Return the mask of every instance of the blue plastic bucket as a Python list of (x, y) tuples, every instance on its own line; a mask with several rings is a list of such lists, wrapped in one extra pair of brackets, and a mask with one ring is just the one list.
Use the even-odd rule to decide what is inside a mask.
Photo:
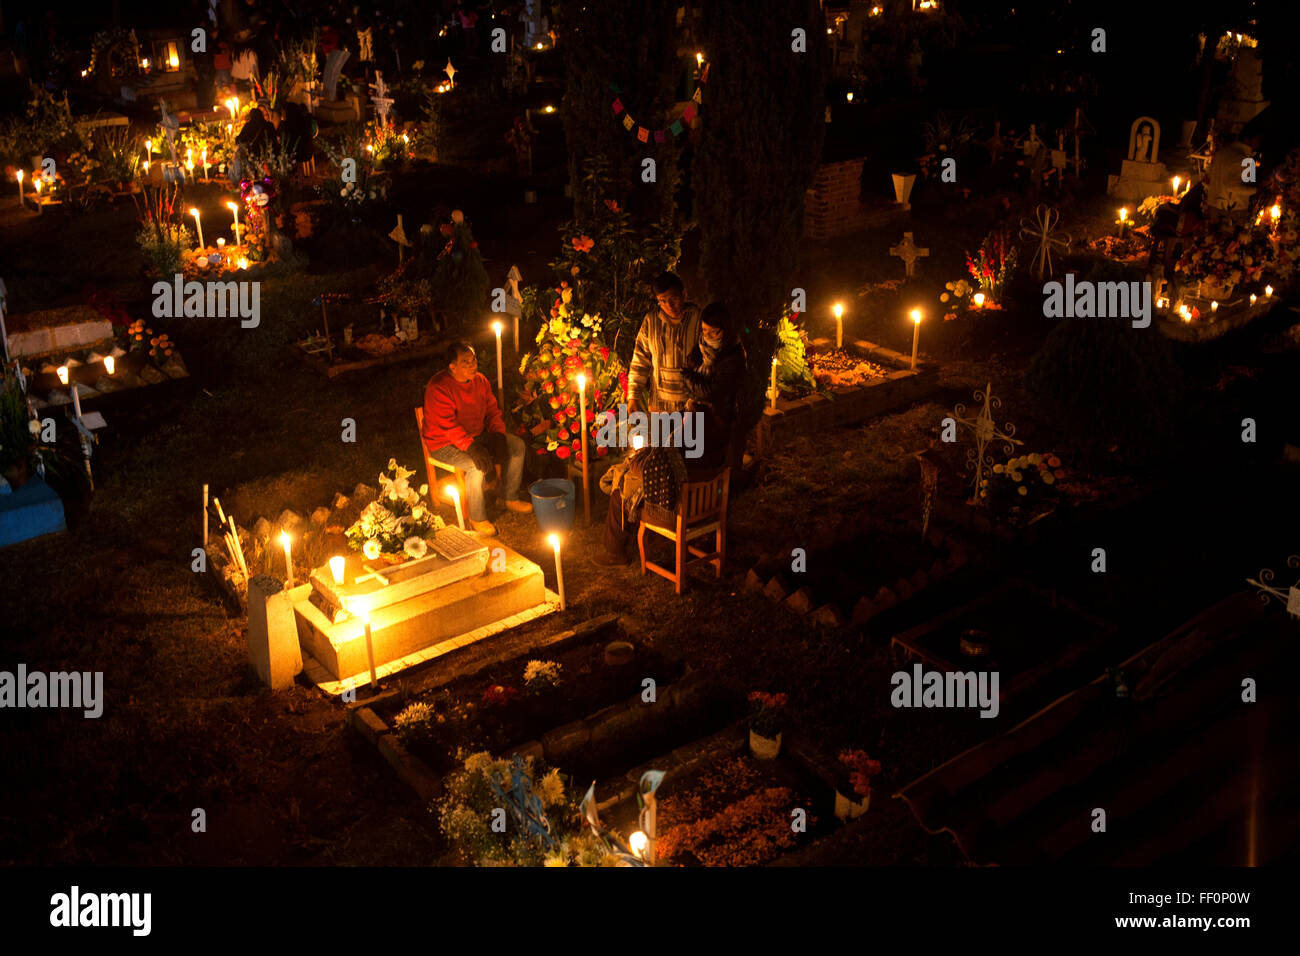
[(572, 529), (575, 513), (576, 488), (574, 483), (566, 479), (544, 479), (533, 483), (529, 488), (535, 515), (539, 527), (544, 533), (557, 532), (566, 532)]

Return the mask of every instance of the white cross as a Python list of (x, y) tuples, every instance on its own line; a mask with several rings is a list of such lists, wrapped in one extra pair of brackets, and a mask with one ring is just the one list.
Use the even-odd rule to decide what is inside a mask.
[(918, 258), (927, 257), (930, 253), (929, 247), (917, 247), (914, 242), (912, 232), (905, 232), (902, 242), (898, 245), (890, 247), (890, 255), (901, 258), (905, 264), (905, 274), (908, 278), (915, 276), (915, 263)]

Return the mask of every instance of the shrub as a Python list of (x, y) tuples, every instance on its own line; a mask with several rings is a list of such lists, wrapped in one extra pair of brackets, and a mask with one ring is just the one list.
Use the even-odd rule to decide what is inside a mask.
[(181, 271), (182, 252), (190, 247), (194, 240), (191, 230), (184, 224), (165, 221), (143, 227), (137, 234), (137, 240), (151, 272), (163, 278), (169, 278)]

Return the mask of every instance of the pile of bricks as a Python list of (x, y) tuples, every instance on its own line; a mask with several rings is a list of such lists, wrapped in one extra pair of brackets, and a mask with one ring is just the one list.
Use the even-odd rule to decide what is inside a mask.
[(813, 240), (823, 240), (872, 227), (885, 225), (901, 208), (890, 204), (864, 203), (861, 199), (861, 181), (864, 159), (858, 158), (822, 165), (818, 170), (805, 196), (804, 213), (804, 237)]

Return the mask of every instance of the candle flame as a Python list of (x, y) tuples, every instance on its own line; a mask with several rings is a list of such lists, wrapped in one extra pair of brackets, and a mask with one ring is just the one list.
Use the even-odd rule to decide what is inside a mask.
[(60, 366), (57, 370), (57, 375), (61, 383), (65, 385), (68, 384), (69, 378), (69, 371), (66, 365), (64, 366)]
[(910, 316), (913, 322), (919, 325), (922, 320), (922, 312), (919, 308), (911, 310)]
[(115, 361), (114, 357), (110, 355), (105, 357), (104, 364), (107, 374), (113, 375), (115, 370)]
[(494, 321), (492, 324), (492, 328), (498, 339), (501, 335), (503, 330), (503, 323), (499, 321)]
[(188, 210), (189, 214), (197, 218), (199, 217), (199, 210), (193, 207)]
[(985, 293), (979, 292), (974, 295), (973, 299), (974, 303), (977, 307), (981, 307), (984, 303), (985, 299)]
[(638, 859), (643, 859), (645, 851), (648, 846), (648, 838), (644, 832), (638, 830), (632, 833), (629, 837), (628, 841), (629, 847)]
[(1267, 285), (1265, 291), (1266, 297), (1271, 297), (1273, 293), (1273, 288), (1271, 285)]
[(241, 257), (238, 261), (238, 268), (242, 270), (249, 268), (249, 261), (246, 257)]
[(558, 554), (560, 547), (560, 540), (558, 535), (554, 533), (548, 534), (548, 540), (556, 553)]
[(844, 307), (842, 303), (837, 302), (834, 305), (832, 310), (835, 317), (838, 319), (842, 317), (844, 311)]
[(24, 170), (18, 168), (16, 175), (17, 181), (21, 184), (24, 179)]
[(334, 582), (341, 585), (344, 581), (345, 556), (334, 556), (329, 559), (329, 565)]
[(232, 201), (226, 203), (227, 208), (233, 212), (237, 213), (238, 207), (236, 203)]
[(456, 485), (450, 484), (445, 487), (445, 494), (448, 499), (454, 502), (459, 502), (459, 491)]
[(585, 390), (586, 380), (586, 375), (579, 373), (576, 377), (577, 386), (579, 391), (582, 392)]
[(1126, 207), (1121, 207), (1119, 211), (1119, 219), (1124, 222), (1127, 218), (1128, 212)]
[(645, 441), (644, 436), (637, 434), (631, 435), (631, 443), (634, 450), (639, 450), (644, 447)]
[(1269, 211), (1270, 216), (1273, 220), (1275, 222), (1280, 219), (1281, 213), (1281, 208), (1280, 204), (1274, 204)]
[(287, 531), (282, 530), (280, 534), (280, 541), (284, 549), (287, 551), (291, 548), (291, 538)]
[(1173, 191), (1176, 197), (1178, 193), (1181, 181), (1181, 177), (1175, 176), (1173, 179)]

